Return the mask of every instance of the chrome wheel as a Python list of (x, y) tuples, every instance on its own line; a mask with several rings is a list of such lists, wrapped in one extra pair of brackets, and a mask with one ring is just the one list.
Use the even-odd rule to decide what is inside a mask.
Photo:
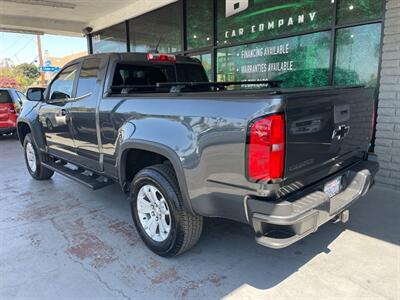
[(161, 242), (165, 241), (168, 237), (171, 231), (171, 215), (169, 207), (167, 202), (164, 196), (157, 188), (152, 185), (144, 185), (139, 191), (137, 198), (137, 210), (141, 225), (145, 231), (148, 236), (153, 240), (157, 242)]
[(33, 173), (35, 173), (37, 168), (37, 161), (35, 153), (35, 151), (31, 142), (28, 142), (26, 145), (26, 157), (28, 165), (30, 169)]

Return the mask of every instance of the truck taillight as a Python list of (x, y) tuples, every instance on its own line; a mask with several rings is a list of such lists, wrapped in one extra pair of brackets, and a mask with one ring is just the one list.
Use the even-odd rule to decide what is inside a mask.
[(176, 62), (176, 56), (171, 54), (164, 54), (152, 53), (148, 53), (147, 55), (147, 59), (150, 61), (167, 62)]
[(283, 114), (278, 114), (259, 119), (252, 123), (249, 129), (249, 135), (247, 149), (247, 171), (249, 179), (256, 181), (266, 181), (283, 178), (284, 173), (285, 151), (285, 118)]

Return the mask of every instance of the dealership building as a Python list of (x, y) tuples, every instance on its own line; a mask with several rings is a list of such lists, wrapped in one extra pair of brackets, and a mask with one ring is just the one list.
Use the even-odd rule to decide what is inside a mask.
[[(144, 52), (155, 51), (181, 54), (198, 58), (205, 68), (211, 81), (283, 80), (282, 87), (311, 87), (364, 85), (375, 89), (376, 109), (376, 130), (371, 149), (379, 155), (381, 170), (377, 179), (379, 183), (400, 190), (400, 0), (300, 0), (296, 1), (280, 0), (178, 0), (91, 1), (38, 1), (6, 1), (0, 15), (0, 30), (29, 31), (75, 35), (85, 33), (88, 41), (88, 52), (93, 53), (116, 52)], [(34, 18), (29, 12), (33, 2), (40, 11)]]

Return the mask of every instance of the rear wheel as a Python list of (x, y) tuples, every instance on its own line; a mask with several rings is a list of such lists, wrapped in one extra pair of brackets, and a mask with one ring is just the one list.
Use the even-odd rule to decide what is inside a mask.
[(27, 134), (24, 140), (24, 154), (27, 167), (30, 174), (34, 179), (39, 180), (45, 180), (49, 179), (54, 175), (54, 171), (48, 169), (42, 166), (41, 162), (48, 162), (52, 160), (48, 155), (40, 153), (36, 146), (32, 141), (31, 134)]
[(131, 210), (136, 229), (147, 246), (155, 253), (164, 257), (170, 257), (178, 255), (188, 250), (194, 246), (200, 237), (202, 230), (202, 217), (194, 215), (186, 211), (184, 207), (182, 198), (175, 174), (171, 166), (167, 165), (157, 165), (141, 170), (135, 177), (131, 185), (130, 199), (131, 201)]

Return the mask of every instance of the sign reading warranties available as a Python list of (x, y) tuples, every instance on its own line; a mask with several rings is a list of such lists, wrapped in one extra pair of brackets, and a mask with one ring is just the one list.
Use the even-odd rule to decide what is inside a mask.
[(225, 44), (250, 41), (265, 38), (270, 38), (279, 35), (299, 33), (315, 29), (330, 28), (332, 20), (332, 0), (233, 0), (218, 0), (218, 40), (219, 44)]
[[(329, 83), (329, 71), (331, 36), (329, 31), (315, 33), (256, 43), (242, 45), (218, 49), (217, 67), (218, 81), (248, 81), (269, 80), (274, 79), (283, 81), (282, 87), (309, 87), (324, 86)], [(259, 86), (251, 85), (252, 88)], [(242, 88), (247, 86), (243, 84)]]

